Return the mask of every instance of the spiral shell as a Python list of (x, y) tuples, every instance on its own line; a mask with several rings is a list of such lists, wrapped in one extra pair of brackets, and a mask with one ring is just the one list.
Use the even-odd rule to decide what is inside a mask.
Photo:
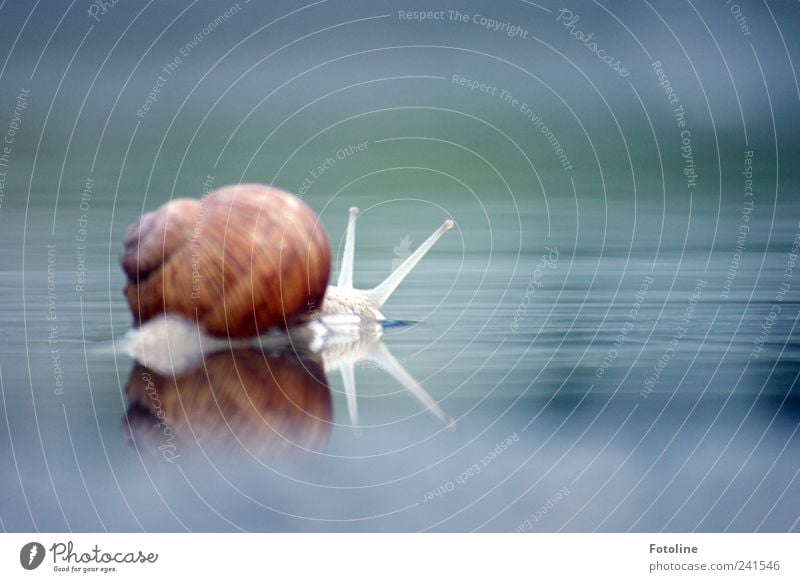
[(276, 327), (286, 327), (316, 311), (322, 303), (330, 275), (331, 253), (327, 235), (315, 213), (297, 197), (276, 188), (254, 184), (242, 184), (218, 189), (200, 200), (176, 199), (145, 215), (128, 230), (120, 263), (128, 279), (125, 294), (137, 325), (163, 313), (182, 316), (198, 323), (207, 333), (220, 336), (251, 337)]

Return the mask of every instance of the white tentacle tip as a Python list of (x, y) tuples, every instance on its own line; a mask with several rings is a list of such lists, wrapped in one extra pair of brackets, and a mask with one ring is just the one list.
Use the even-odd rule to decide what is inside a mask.
[(349, 212), (350, 216), (358, 216), (359, 212), (360, 212), (358, 207), (352, 206), (354, 207), (350, 207)]
[(452, 229), (455, 225), (455, 222), (451, 219), (449, 219), (444, 222), (443, 226), (444, 230), (448, 230)]

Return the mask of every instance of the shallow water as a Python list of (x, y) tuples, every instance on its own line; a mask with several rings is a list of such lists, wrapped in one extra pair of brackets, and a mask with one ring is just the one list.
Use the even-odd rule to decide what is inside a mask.
[[(290, 365), (278, 361), (215, 387), (214, 398), (196, 396), (208, 386), (160, 388), (173, 428), (161, 427), (139, 377), (157, 375), (111, 349), (111, 341), (130, 327), (114, 250), (100, 245), (88, 248), (85, 291), (76, 293), (69, 229), (63, 239), (48, 243), (51, 214), (38, 208), (18, 217), (27, 241), (24, 254), (4, 257), (6, 302), (0, 318), (8, 338), (2, 352), (3, 447), (11, 453), (4, 459), (2, 520), (6, 529), (75, 530), (533, 530), (784, 530), (798, 527), (791, 500), (796, 490), (798, 338), (796, 293), (785, 296), (759, 356), (750, 354), (772, 307), (798, 226), (795, 220), (776, 220), (769, 251), (754, 249), (742, 262), (727, 300), (720, 296), (731, 254), (722, 250), (711, 254), (701, 245), (675, 249), (629, 220), (632, 208), (615, 202), (613, 232), (604, 243), (600, 229), (577, 232), (569, 209), (551, 208), (552, 237), (528, 242), (533, 251), (521, 255), (500, 203), (491, 233), (457, 205), (447, 208), (461, 227), (444, 237), (385, 307), (388, 316), (417, 322), (385, 329), (384, 345), (456, 423), (451, 429), (372, 361), (355, 363), (359, 426), (353, 426), (340, 374), (331, 370), (323, 380), (282, 379), (300, 392), (289, 399), (311, 410), (305, 415), (259, 397), (272, 388), (263, 380)], [(419, 242), (440, 220), (365, 213), (359, 221), (355, 283), (368, 287), (391, 269), (392, 230)], [(55, 274), (48, 303), (47, 244), (56, 245)], [(217, 399), (244, 398), (248, 403), (234, 413)], [(713, 212), (713, 205), (694, 205), (695, 216)], [(579, 212), (598, 212), (597, 201), (588, 200)], [(481, 240), (492, 238), (491, 255)], [(6, 243), (19, 234), (5, 230)], [(623, 240), (635, 238), (632, 252)]]
[[(795, 265), (800, 233), (797, 91), (790, 26), (800, 18), (790, 6), (740, 2), (755, 34), (744, 38), (725, 3), (628, 7), (613, 16), (597, 2), (572, 3), (609, 54), (622, 55), (631, 75), (620, 78), (565, 30), (548, 3), (460, 3), (461, 9), (525, 27), (528, 39), (499, 34), (470, 22), (405, 22), (391, 2), (313, 3), (270, 25), (298, 5), (292, 2), (248, 3), (185, 56), (146, 113), (138, 114), (163, 69), (228, 4), (160, 5), (157, 10), (119, 2), (96, 23), (76, 8), (59, 21), (55, 10), (0, 3), (0, 44), (10, 56), (0, 70), (0, 136), (20, 117), (0, 190), (0, 529), (11, 531), (691, 531), (796, 531), (800, 529), (799, 274)], [(457, 224), (431, 251), (385, 305), (386, 317), (409, 324), (388, 326), (379, 341), (312, 356), (247, 350), (213, 356), (179, 381), (139, 365), (115, 345), (131, 328), (118, 258), (126, 227), (167, 200), (239, 182), (271, 183), (300, 194), (320, 216), (338, 258), (350, 205), (360, 207), (354, 284), (371, 288), (448, 217)], [(661, 61), (686, 113), (698, 183), (691, 188), (681, 128), (652, 65)], [(524, 103), (545, 121), (572, 164), (565, 170), (545, 132), (500, 90)], [(360, 346), (366, 358), (353, 362), (358, 397), (346, 393), (339, 362)], [(394, 375), (415, 378), (423, 389), (410, 390), (390, 375), (385, 348), (398, 364)], [(454, 75), (497, 86), (497, 96), (453, 81)]]

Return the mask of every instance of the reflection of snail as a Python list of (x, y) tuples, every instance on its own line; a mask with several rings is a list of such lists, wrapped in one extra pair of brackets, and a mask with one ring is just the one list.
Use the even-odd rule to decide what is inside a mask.
[(176, 315), (197, 322), (204, 331), (215, 336), (251, 337), (277, 327), (284, 328), (306, 321), (315, 311), (323, 315), (354, 315), (363, 320), (379, 322), (385, 318), (379, 311), (395, 289), (441, 236), (454, 225), (449, 219), (410, 255), (384, 282), (370, 290), (359, 290), (352, 287), (356, 208), (351, 208), (342, 267), (337, 286), (328, 286), (331, 256), (327, 235), (314, 212), (293, 195), (267, 186), (245, 184), (221, 188), (198, 201), (186, 199), (175, 200), (144, 216), (128, 230), (121, 261), (129, 282), (125, 292), (137, 325), (163, 314)]
[(299, 358), (290, 354), (269, 355), (257, 349), (237, 349), (211, 354), (197, 367), (178, 375), (161, 374), (140, 364), (136, 365), (130, 375), (127, 392), (129, 401), (128, 420), (134, 438), (141, 448), (160, 451), (166, 460), (174, 459), (196, 445), (205, 450), (226, 452), (245, 450), (256, 457), (273, 456), (304, 450), (320, 450), (327, 442), (331, 432), (332, 399), (321, 363), (317, 357)]

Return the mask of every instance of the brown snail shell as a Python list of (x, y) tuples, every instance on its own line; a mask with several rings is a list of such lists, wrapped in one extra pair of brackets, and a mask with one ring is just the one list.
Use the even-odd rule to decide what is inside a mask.
[(163, 313), (183, 316), (198, 323), (208, 333), (219, 336), (250, 337), (276, 327), (285, 327), (313, 313), (322, 303), (330, 275), (331, 253), (327, 235), (316, 214), (296, 196), (275, 188), (256, 184), (242, 184), (220, 188), (200, 200), (186, 199), (174, 200), (145, 215), (128, 230), (120, 263), (129, 280), (125, 293), (137, 325)]
[(300, 357), (289, 353), (269, 354), (257, 349), (235, 349), (210, 355), (201, 363), (185, 373), (179, 375), (158, 373), (137, 362), (129, 377), (127, 396), (130, 404), (127, 415), (132, 437), (152, 452), (160, 451), (166, 456), (175, 457), (198, 446), (205, 450), (227, 454), (233, 452), (248, 452), (258, 457), (282, 457), (322, 450), (326, 445), (332, 432), (333, 402), (321, 361), (313, 357)]

